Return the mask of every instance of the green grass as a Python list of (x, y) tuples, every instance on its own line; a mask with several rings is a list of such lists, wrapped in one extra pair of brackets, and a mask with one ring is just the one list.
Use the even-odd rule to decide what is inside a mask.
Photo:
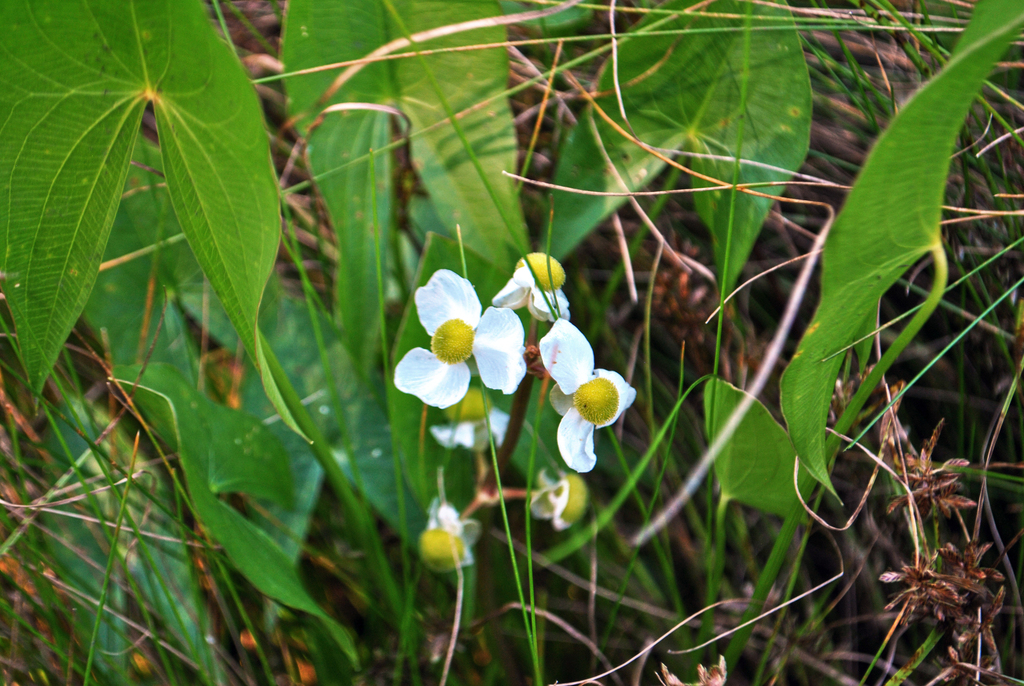
[[(563, 261), (574, 323), (593, 344), (598, 366), (628, 375), (639, 396), (620, 424), (597, 431), (598, 466), (585, 477), (591, 501), (585, 517), (563, 532), (531, 516), (529, 497), (541, 469), (564, 468), (555, 438), (559, 419), (535, 379), (519, 412), (524, 428), (507, 460), (494, 442), (482, 453), (438, 446), (428, 428), (445, 420), (439, 411), (397, 397), (391, 385), (399, 346), (422, 332), (412, 298), (427, 261), (452, 256), (448, 269), (476, 277), (484, 307), (514, 265), (488, 264), (469, 249), (436, 248), (428, 196), (410, 146), (427, 130), (337, 160), (335, 168), (314, 175), (301, 148), (288, 157), (301, 132), (287, 127), (285, 73), (255, 76), (271, 135), (289, 144), (273, 148), (276, 174), (291, 164), (289, 186), (281, 191), (285, 230), (258, 320), (273, 353), (266, 363), (288, 408), (312, 444), (288, 429), (264, 394), (259, 373), (184, 243), (161, 240), (179, 229), (163, 188), (122, 200), (112, 242), (129, 230), (151, 249), (108, 271), (113, 287), (90, 296), (125, 303), (121, 318), (87, 307), (41, 392), (25, 379), (12, 312), (0, 307), (0, 675), (11, 684), (437, 684), (442, 676), (457, 607), (461, 613), (447, 684), (564, 683), (585, 679), (632, 660), (604, 683), (656, 683), (662, 664), (686, 683), (725, 655), (732, 684), (899, 683), (904, 666), (915, 684), (938, 678), (962, 628), (917, 614), (889, 635), (902, 605), (885, 609), (901, 587), (878, 578), (914, 562), (915, 543), (906, 511), (885, 512), (903, 488), (886, 472), (879, 474), (852, 526), (835, 532), (812, 522), (801, 506), (782, 518), (721, 498), (713, 470), (678, 515), (641, 547), (631, 543), (678, 491), (706, 449), (704, 383), (716, 375), (742, 388), (756, 374), (792, 289), (800, 263), (763, 276), (729, 302), (709, 281), (669, 260), (632, 207), (618, 209), (640, 302), (631, 303), (618, 236), (607, 218)], [(1014, 137), (977, 156), (978, 149), (1022, 124), (1019, 45), (993, 74), (960, 133), (953, 161), (943, 204), (1008, 214), (972, 218), (947, 208), (941, 248), (948, 261), (949, 285), (932, 292), (932, 267), (908, 273), (880, 299), (877, 333), (884, 352), (908, 327), (921, 325), (885, 373), (885, 383), (907, 382), (900, 396), (865, 387), (865, 409), (848, 415), (845, 433), (880, 454), (880, 419), (898, 400), (902, 452), (916, 452), (944, 418), (934, 460), (968, 459), (957, 472), (960, 494), (984, 505), (962, 511), (963, 525), (979, 543), (1014, 542), (1001, 560), (996, 543), (980, 563), (1014, 579), (989, 582), (961, 611), (973, 617), (1004, 585), (1005, 609), (990, 625), (1000, 661), (990, 667), (1011, 682), (1024, 678), (1024, 642), (1016, 587), (1022, 577), (1024, 399), (1018, 382), (1022, 349), (1021, 206), (1024, 171)], [(217, 494), (293, 562), (313, 602), (351, 638), (356, 660), (349, 660), (331, 624), (260, 591), (198, 514), (179, 454), (126, 387), (109, 382), (113, 365), (173, 364), (212, 400), (257, 418), (288, 454), (296, 488), (290, 507), (240, 491)], [(895, 17), (887, 0), (864, 2), (865, 18), (851, 19), (848, 4), (810, 1), (793, 5), (835, 13), (796, 15), (814, 98), (812, 150), (800, 171), (850, 186), (871, 146), (916, 89), (948, 61), (954, 43), (946, 17), (967, 10), (946, 2), (916, 3), (916, 13)], [(536, 25), (509, 28), (509, 37), (543, 77), (519, 69), (480, 106), (523, 112), (549, 97), (537, 137), (532, 116), (516, 121), (517, 166), (530, 179), (551, 180), (573, 129), (567, 111), (585, 125), (586, 103), (567, 76), (596, 89), (611, 48), (606, 5), (580, 4), (582, 20), (565, 34)], [(386, 184), (368, 184), (378, 325), (365, 368), (350, 357), (334, 279), (347, 264), (317, 185), (365, 165), (371, 178), (386, 157), (394, 171)], [(543, 250), (564, 220), (547, 190), (523, 183), (516, 193), (530, 233), (523, 246), (493, 187), (510, 181), (486, 175), (481, 146), (448, 101), (454, 75), (440, 70), (442, 56), (427, 44), (396, 61), (424, 66), (439, 118), (429, 130), (451, 134), (489, 192), (478, 201), (496, 204), (512, 252)], [(486, 481), (500, 497), (473, 512), (483, 529), (472, 564), (457, 574), (426, 569), (416, 548), (430, 497), (437, 494), (438, 465), (448, 500), (463, 512)], [(825, 214), (819, 208), (776, 203), (738, 282), (808, 250)], [(214, 2), (213, 18), (241, 57), (281, 54), (282, 23), (276, 3)], [(674, 250), (711, 266), (719, 249), (689, 194), (637, 198)], [(867, 486), (875, 464), (849, 446), (830, 465), (838, 499), (817, 488), (807, 505), (833, 527), (846, 522)], [(629, 28), (647, 14), (649, 36), (682, 41), (708, 31), (672, 25), (675, 16), (643, 0), (618, 9), (619, 51), (643, 49)], [(821, 295), (814, 283), (761, 401), (780, 422), (779, 380)], [(923, 518), (923, 550), (968, 543), (959, 519), (930, 514)], [(140, 358), (117, 359), (118, 341), (139, 341), (142, 315), (128, 296), (150, 292), (151, 319)], [(841, 206), (845, 193), (826, 187), (790, 186), (784, 196)], [(644, 180), (645, 190), (688, 188), (688, 174), (671, 167)], [(729, 31), (751, 35), (785, 29), (750, 10)], [(829, 426), (864, 378), (853, 350), (845, 350), (842, 379), (852, 383)], [(405, 3), (381, 2), (380, 16), (403, 22), (398, 35), (417, 31)], [(731, 75), (744, 103), (748, 53)], [(514, 397), (488, 391), (487, 403), (510, 412)], [(394, 214), (378, 217), (378, 194), (391, 194)], [(930, 293), (935, 312), (909, 325)], [(702, 615), (670, 632), (680, 621), (721, 600)], [(742, 123), (737, 148), (755, 125)], [(551, 326), (537, 323), (533, 345)]]

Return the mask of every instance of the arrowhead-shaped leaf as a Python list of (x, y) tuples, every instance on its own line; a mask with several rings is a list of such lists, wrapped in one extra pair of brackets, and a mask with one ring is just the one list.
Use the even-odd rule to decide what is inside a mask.
[[(606, 95), (596, 100), (602, 109), (628, 131), (629, 127), (648, 145), (726, 157), (722, 160), (682, 158), (688, 168), (731, 183), (740, 121), (744, 123), (741, 158), (787, 170), (799, 169), (808, 149), (811, 114), (810, 85), (799, 37), (786, 7), (752, 6), (755, 27), (770, 21), (773, 31), (751, 31), (748, 52), (742, 18), (680, 16), (666, 23), (662, 14), (641, 22), (622, 39), (618, 55), (619, 82), (629, 126), (621, 118), (616, 98), (611, 59), (606, 62), (598, 90)], [(590, 111), (569, 137), (555, 177), (558, 184), (600, 191), (623, 191), (608, 170), (587, 119), (593, 116), (609, 156), (632, 191), (643, 188), (661, 172), (665, 163), (627, 140)], [(722, 289), (728, 290), (744, 264), (773, 200), (736, 193), (734, 211), (730, 213), (730, 191), (696, 193), (694, 201), (703, 220), (711, 228)], [(594, 197), (555, 192), (556, 228), (552, 249), (554, 255), (566, 254), (601, 220), (626, 200), (621, 197)], [(743, 164), (738, 178), (741, 183), (788, 180), (788, 172)], [(741, 17), (749, 5), (730, 0), (714, 2), (713, 13)], [(656, 25), (656, 30), (691, 29), (678, 35), (641, 36), (643, 31)], [(781, 185), (758, 189), (769, 194), (781, 194)], [(732, 238), (727, 260), (725, 250), (731, 216)], [(691, 2), (671, 2), (660, 9), (690, 6)], [(746, 71), (747, 86), (744, 100), (740, 87)]]
[[(114, 3), (90, 0), (72, 2), (13, 0), (0, 5), (0, 18), (5, 26), (0, 45), (7, 66), (0, 80), (0, 266), (7, 277), (4, 291), (10, 304), (29, 383), (40, 390), (92, 289), (115, 214), (144, 108), (151, 104), (156, 119), (167, 189), (180, 226), (250, 356), (258, 361), (257, 315), (262, 292), (276, 256), (280, 230), (277, 186), (258, 100), (235, 55), (213, 30), (202, 2), (191, 0)], [(279, 398), (272, 381), (264, 377), (269, 397)], [(284, 420), (294, 426), (290, 413), (281, 409)]]
[(843, 358), (835, 354), (859, 339), (869, 319), (873, 322), (877, 301), (916, 260), (932, 249), (941, 250), (941, 208), (954, 140), (992, 65), (1002, 55), (1024, 21), (1024, 8), (1018, 0), (985, 0), (978, 5), (947, 66), (907, 103), (875, 146), (828, 237), (823, 258), (822, 295), (819, 307), (782, 379), (782, 407), (794, 445), (804, 465), (821, 482), (830, 488), (825, 428), (834, 386)]
[[(232, 507), (218, 498), (212, 486), (216, 478), (217, 458), (223, 463), (222, 452), (242, 449), (251, 440), (279, 444), (259, 422), (241, 412), (214, 404), (190, 386), (180, 372), (168, 365), (158, 364), (147, 367), (134, 393), (135, 402), (163, 439), (179, 453), (196, 513), (212, 537), (221, 544), (234, 565), (263, 593), (280, 602), (319, 617), (353, 665), (358, 665), (358, 658), (351, 634), (327, 614), (307, 592), (291, 558), (263, 531)], [(138, 374), (138, 367), (117, 371), (123, 388), (131, 388)], [(255, 482), (276, 479), (280, 474), (262, 473), (249, 478), (246, 490), (251, 491)], [(258, 490), (275, 488), (264, 484)]]
[[(755, 401), (726, 446), (715, 461), (715, 472), (720, 484), (723, 497), (778, 515), (787, 515), (797, 503), (793, 479), (795, 451), (785, 430), (759, 401)], [(721, 379), (714, 379), (704, 389), (704, 404), (708, 442), (712, 441), (746, 393)], [(810, 485), (814, 483), (805, 472), (801, 472), (801, 491), (806, 495)]]
[[(454, 236), (455, 224), (460, 222), (466, 246), (497, 264), (514, 263), (515, 246), (525, 244), (524, 220), (512, 185), (500, 172), (516, 169), (516, 134), (509, 106), (504, 98), (460, 117), (459, 122), (494, 191), (498, 205), (491, 197), (451, 123), (425, 69), (430, 69), (450, 107), (457, 113), (501, 94), (507, 85), (508, 61), (502, 50), (476, 50), (435, 54), (368, 65), (333, 96), (330, 102), (368, 102), (392, 105), (406, 114), (412, 123), (412, 160), (442, 224)], [(379, 0), (294, 0), (289, 3), (282, 55), (289, 71), (359, 58), (404, 33)], [(354, 200), (369, 209), (364, 183), (334, 178), (337, 173), (352, 178), (355, 172), (339, 168), (367, 153), (366, 139), (352, 139), (336, 135), (338, 126), (327, 121), (310, 139), (310, 158), (338, 230), (373, 239), (366, 211), (354, 222), (347, 205)], [(498, 3), (475, 0), (403, 0), (393, 4), (410, 34), (438, 27), (502, 14)], [(337, 73), (325, 72), (289, 78), (288, 85), (292, 115), (315, 116), (327, 103), (317, 102)], [(430, 50), (505, 41), (504, 28), (491, 27), (441, 37), (419, 44)], [(377, 117), (358, 112), (330, 118)], [(356, 239), (340, 236), (343, 247)], [(374, 252), (356, 249), (356, 258)], [(514, 232), (511, 236), (503, 214)], [(362, 268), (357, 262), (354, 266), (357, 274)]]

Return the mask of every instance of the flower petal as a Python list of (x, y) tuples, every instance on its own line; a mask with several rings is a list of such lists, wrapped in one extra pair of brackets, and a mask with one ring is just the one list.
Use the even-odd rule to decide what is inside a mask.
[(430, 431), (439, 444), (446, 448), (454, 448), (458, 446), (462, 446), (470, 449), (474, 449), (475, 443), (475, 422), (460, 422), (456, 424), (430, 426)]
[(535, 519), (549, 520), (554, 519), (556, 506), (554, 500), (554, 489), (548, 489), (534, 492), (531, 499), (531, 514)]
[(569, 320), (569, 301), (560, 288), (553, 293), (547, 292), (547, 301), (545, 301), (545, 292), (536, 287), (530, 290), (531, 297), (528, 304), (528, 308), (532, 316), (541, 321), (553, 321), (557, 318), (548, 307), (548, 301), (553, 307), (557, 304), (557, 314), (559, 318)]
[(428, 518), (427, 529), (435, 529), (440, 528), (440, 524), (438, 515), (441, 505), (440, 497), (434, 497), (432, 500), (428, 509)]
[(478, 541), (481, 531), (481, 526), (479, 522), (473, 519), (467, 519), (462, 524), (462, 534), (461, 536), (467, 550)]
[(492, 308), (485, 311), (477, 328), (473, 348), (473, 352), (483, 384), (488, 388), (499, 390), (506, 394), (511, 394), (518, 388), (526, 372), (526, 364), (523, 357), (525, 333), (521, 322), (516, 314), (508, 309)]
[(539, 345), (542, 359), (545, 367), (561, 388), (563, 393), (572, 394), (584, 383), (593, 378), (594, 364), (594, 355), (590, 344), (581, 332), (567, 320), (560, 319), (554, 323), (548, 334), (542, 338)]
[(441, 324), (452, 319), (460, 319), (474, 329), (479, 324), (481, 309), (479, 299), (471, 283), (466, 279), (447, 269), (442, 269), (433, 274), (426, 285), (417, 289), (414, 297), (419, 318), (424, 327), (431, 336)]
[(594, 452), (594, 425), (584, 419), (574, 407), (565, 416), (560, 423), (557, 434), (557, 440), (560, 452), (568, 466), (578, 472), (590, 472), (596, 464), (596, 456)]
[(444, 408), (456, 404), (465, 396), (470, 380), (470, 369), (465, 363), (449, 365), (439, 360), (433, 353), (422, 348), (414, 348), (404, 356), (395, 369), (395, 385), (400, 391), (414, 395), (427, 404), (435, 407)]
[(515, 309), (527, 305), (530, 291), (529, 287), (524, 287), (517, 284), (514, 280), (510, 280), (492, 299), (492, 304), (494, 307)]
[(612, 382), (618, 392), (618, 406), (615, 415), (610, 420), (605, 423), (598, 425), (597, 428), (602, 428), (615, 422), (624, 411), (634, 403), (637, 394), (636, 390), (627, 383), (621, 375), (616, 372), (600, 369), (596, 369), (595, 375), (601, 378), (605, 378)]
[(504, 440), (507, 430), (510, 418), (508, 413), (496, 408), (492, 408), (489, 414), (490, 429), (493, 434), (496, 447), (500, 447)]
[(563, 393), (559, 385), (555, 384), (552, 388), (549, 394), (549, 400), (552, 406), (560, 416), (564, 416), (574, 405), (574, 396)]
[(512, 280), (517, 284), (523, 287), (531, 288), (535, 285), (535, 281), (529, 267), (525, 266), (515, 269)]
[(436, 512), (437, 522), (437, 528), (442, 528), (454, 536), (462, 537), (463, 529), (463, 525), (457, 509), (453, 506), (446, 502), (442, 502), (439, 506)]

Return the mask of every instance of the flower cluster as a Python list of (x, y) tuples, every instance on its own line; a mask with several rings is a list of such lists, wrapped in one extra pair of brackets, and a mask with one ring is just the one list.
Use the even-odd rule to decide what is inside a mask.
[[(433, 437), (446, 448), (464, 447), (479, 453), (486, 451), (493, 436), (495, 446), (501, 446), (510, 422), (510, 415), (487, 405), (483, 391), (470, 387), (471, 377), (477, 374), (483, 387), (511, 394), (518, 390), (529, 368), (529, 373), (554, 380), (548, 400), (562, 418), (557, 433), (557, 446), (566, 466), (578, 473), (588, 472), (595, 467), (594, 430), (614, 424), (636, 398), (636, 392), (619, 373), (596, 368), (594, 353), (585, 336), (570, 321), (569, 302), (562, 290), (567, 275), (558, 261), (542, 253), (533, 253), (518, 261), (512, 279), (492, 298), (492, 306), (484, 310), (471, 282), (447, 269), (438, 270), (414, 295), (419, 320), (431, 338), (430, 349), (413, 348), (396, 365), (394, 381), (397, 388), (445, 411), (449, 424), (429, 427)], [(449, 571), (473, 561), (469, 547), (476, 538), (465, 531), (478, 529), (476, 521), (460, 519), (456, 509), (435, 499), (430, 511), (430, 522), (420, 539), (421, 557), (432, 570)], [(582, 518), (587, 506), (587, 486), (578, 474), (560, 474), (556, 480), (541, 471), (538, 488), (528, 495), (534, 517), (551, 520), (555, 530), (563, 530)], [(523, 307), (539, 322), (553, 323), (534, 348), (531, 328), (531, 352), (527, 354), (525, 329), (513, 310)]]

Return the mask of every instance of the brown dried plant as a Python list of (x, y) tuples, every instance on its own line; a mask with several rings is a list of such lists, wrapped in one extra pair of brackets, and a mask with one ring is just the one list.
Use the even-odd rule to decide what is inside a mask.
[[(993, 683), (992, 665), (997, 664), (997, 647), (991, 627), (1004, 606), (1005, 590), (1001, 585), (993, 595), (987, 584), (1004, 582), (1004, 576), (994, 568), (980, 566), (982, 559), (993, 545), (972, 539), (962, 549), (947, 541), (931, 555), (917, 555), (914, 565), (905, 565), (899, 572), (889, 571), (879, 577), (883, 583), (901, 583), (903, 587), (885, 608), (889, 610), (901, 607), (897, 623), (906, 623), (931, 616), (952, 632), (956, 645), (948, 647), (948, 659), (938, 681), (962, 683)], [(948, 518), (960, 510), (976, 506), (975, 502), (959, 494), (961, 474), (949, 468), (966, 466), (969, 462), (959, 459), (950, 460), (940, 467), (934, 465), (932, 454), (944, 423), (940, 422), (917, 455), (897, 456), (893, 445), (886, 451), (909, 486), (910, 494), (895, 498), (888, 508), (889, 514), (900, 508), (917, 508), (922, 518), (936, 509)], [(981, 643), (987, 650), (987, 655), (981, 657)]]
[(961, 459), (952, 459), (937, 468), (932, 459), (932, 453), (945, 421), (941, 420), (930, 437), (923, 445), (918, 456), (906, 455), (902, 459), (895, 459), (897, 471), (904, 478), (911, 489), (911, 493), (897, 497), (889, 505), (887, 513), (891, 513), (901, 507), (907, 507), (912, 496), (921, 517), (926, 517), (935, 507), (947, 518), (951, 517), (954, 511), (976, 507), (976, 502), (959, 494), (960, 488), (960, 474), (950, 469), (968, 466), (969, 461)]
[(718, 665), (707, 668), (700, 664), (697, 669), (698, 682), (690, 684), (684, 683), (663, 664), (659, 678), (663, 686), (722, 686), (726, 683), (727, 673), (725, 658), (721, 655)]

